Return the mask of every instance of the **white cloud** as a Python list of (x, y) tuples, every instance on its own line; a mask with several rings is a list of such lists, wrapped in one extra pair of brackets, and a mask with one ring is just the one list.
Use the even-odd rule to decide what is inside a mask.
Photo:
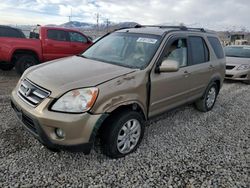
[[(236, 25), (237, 26), (245, 26), (250, 30), (249, 15), (250, 0), (244, 0), (239, 1), (235, 0), (222, 0), (218, 1), (214, 0), (151, 0), (138, 1), (128, 0), (125, 1), (109, 0), (33, 0), (2, 0), (0, 6), (0, 23), (24, 23), (26, 19), (27, 25), (31, 22), (61, 23), (65, 22), (71, 14), (72, 9), (73, 20), (91, 22), (95, 22), (95, 14), (99, 12), (102, 19), (107, 18), (114, 22), (127, 21), (135, 21), (142, 24), (178, 23), (182, 22), (194, 26), (203, 26), (218, 29), (222, 26), (224, 27)], [(29, 17), (33, 15), (32, 19)]]

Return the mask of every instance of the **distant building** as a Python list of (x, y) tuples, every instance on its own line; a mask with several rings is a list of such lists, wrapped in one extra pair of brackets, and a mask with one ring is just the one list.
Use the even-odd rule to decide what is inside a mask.
[(241, 33), (237, 33), (239, 34), (231, 34), (230, 37), (230, 41), (232, 44), (236, 44), (236, 41), (240, 40), (244, 40), (245, 36), (245, 34)]
[(248, 32), (231, 32), (225, 31), (227, 32), (218, 32), (218, 34), (221, 40), (223, 45), (225, 46), (230, 45), (243, 45), (250, 44), (250, 33)]

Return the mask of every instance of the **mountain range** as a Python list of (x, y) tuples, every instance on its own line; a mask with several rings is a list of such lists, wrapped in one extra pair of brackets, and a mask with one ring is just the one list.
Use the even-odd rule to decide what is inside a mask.
[[(72, 21), (59, 25), (49, 25), (52, 26), (56, 26), (68, 28), (85, 29), (97, 29), (97, 24), (90, 23), (84, 22)], [(110, 29), (114, 29), (128, 27), (134, 27), (134, 26), (139, 24), (135, 22), (122, 22), (118, 23), (108, 22), (108, 25), (104, 23), (100, 23), (99, 26), (99, 30), (103, 30), (107, 29), (107, 25)]]
[[(222, 31), (237, 32), (241, 31), (242, 32), (249, 32), (249, 28), (244, 27), (246, 26), (234, 25), (227, 25), (211, 24), (191, 23), (189, 24), (183, 24), (186, 25), (188, 27), (200, 27), (217, 31)], [(53, 24), (49, 24), (46, 26), (53, 26), (69, 28), (74, 28), (82, 30), (97, 30), (97, 24), (90, 23), (86, 22), (72, 21), (57, 25)], [(108, 22), (108, 28), (110, 31), (116, 29), (120, 28), (133, 27), (136, 25), (140, 24), (139, 23), (133, 22), (119, 22), (121, 23)], [(100, 23), (98, 29), (99, 27), (99, 31), (105, 31), (107, 28), (107, 23)], [(31, 25), (20, 25), (16, 27), (18, 27), (22, 29), (29, 30), (29, 29), (35, 27)], [(180, 25), (180, 23), (176, 22), (168, 22), (159, 24), (157, 25)]]
[[(237, 31), (242, 31), (244, 32), (249, 30), (244, 26), (238, 25), (228, 25), (210, 24), (192, 23), (190, 24), (183, 24), (189, 27), (199, 27), (206, 28), (218, 31), (232, 31), (230, 32)], [(71, 21), (60, 25), (58, 26), (63, 27), (70, 28), (85, 29), (97, 29), (97, 25), (92, 23), (83, 22), (75, 21)], [(124, 22), (116, 23), (110, 22), (109, 21), (108, 26), (111, 29), (115, 29), (127, 27), (132, 27), (139, 24), (140, 23), (132, 22)], [(170, 22), (166, 23), (158, 24), (159, 25), (180, 25), (180, 23), (178, 22)], [(100, 23), (99, 26), (99, 30), (103, 30), (107, 29), (107, 24), (103, 23)]]

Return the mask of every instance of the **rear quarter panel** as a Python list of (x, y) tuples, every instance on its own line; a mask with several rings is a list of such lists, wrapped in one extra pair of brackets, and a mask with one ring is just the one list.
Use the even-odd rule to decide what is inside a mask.
[(36, 53), (40, 61), (42, 58), (42, 53), (40, 40), (36, 39), (32, 39), (14, 38), (4, 37), (0, 37), (0, 61), (3, 61), (10, 62), (13, 54), (16, 50), (30, 50)]
[(210, 59), (212, 64), (215, 68), (212, 73), (211, 78), (211, 80), (220, 80), (220, 87), (222, 87), (225, 76), (226, 68), (226, 61), (225, 52), (224, 54), (224, 58), (220, 59), (218, 59), (210, 43), (207, 38), (208, 36), (218, 38), (219, 42), (220, 40), (217, 35), (213, 34), (209, 34), (204, 37), (209, 48), (210, 54)]

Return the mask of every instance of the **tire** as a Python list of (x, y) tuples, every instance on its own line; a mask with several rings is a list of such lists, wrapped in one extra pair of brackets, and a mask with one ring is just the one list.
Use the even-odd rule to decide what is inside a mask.
[(247, 80), (242, 82), (246, 83), (244, 84), (250, 85), (250, 80)]
[(217, 84), (214, 82), (213, 82), (209, 84), (202, 98), (201, 98), (195, 102), (195, 105), (198, 110), (202, 112), (206, 112), (211, 110), (213, 107), (215, 103), (217, 98), (218, 92), (219, 91), (218, 88)]
[(5, 64), (0, 64), (0, 69), (5, 70), (3, 71), (8, 71), (12, 69), (13, 69), (14, 65), (15, 64), (9, 63), (3, 63)]
[(20, 74), (22, 74), (26, 69), (39, 63), (37, 59), (34, 56), (30, 55), (21, 55), (23, 56), (19, 56), (15, 64), (15, 68), (17, 73)]
[(47, 146), (44, 145), (45, 148), (50, 151), (53, 152), (57, 153), (60, 152), (60, 149), (55, 148)]
[[(141, 114), (135, 111), (129, 111), (127, 110), (116, 114), (105, 123), (103, 133), (102, 131), (101, 138), (102, 150), (104, 154), (112, 158), (120, 158), (133, 152), (137, 149), (143, 137), (145, 128), (144, 121)], [(125, 133), (127, 132), (125, 131), (131, 131), (129, 132)], [(125, 128), (129, 128), (130, 129), (125, 129)], [(130, 147), (128, 145), (129, 143)]]

